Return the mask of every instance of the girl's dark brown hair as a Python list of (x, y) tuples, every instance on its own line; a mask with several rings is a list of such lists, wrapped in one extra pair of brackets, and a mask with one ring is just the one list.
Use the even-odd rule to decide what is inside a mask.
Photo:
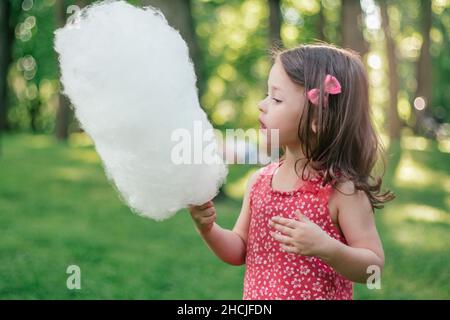
[[(302, 179), (305, 168), (309, 165), (324, 176), (324, 184), (333, 181), (333, 185), (349, 180), (353, 182), (355, 189), (364, 191), (369, 198), (373, 211), (384, 207), (384, 203), (395, 198), (394, 194), (390, 191), (381, 192), (382, 176), (373, 177), (372, 172), (378, 159), (382, 159), (385, 165), (384, 149), (371, 121), (368, 88), (368, 80), (365, 68), (358, 54), (351, 50), (338, 48), (332, 45), (322, 44), (301, 45), (295, 48), (282, 50), (276, 48), (271, 51), (273, 60), (280, 59), (282, 65), (292, 81), (305, 88), (305, 93), (314, 88), (320, 88), (319, 105), (314, 105), (306, 98), (298, 129), (298, 135), (302, 149), (306, 161), (302, 173)], [(336, 95), (329, 95), (327, 105), (324, 96), (324, 81), (327, 74), (336, 77), (341, 84), (342, 92)], [(317, 120), (317, 133), (312, 132), (312, 120)], [(298, 159), (295, 166), (297, 171), (297, 162), (303, 159)]]

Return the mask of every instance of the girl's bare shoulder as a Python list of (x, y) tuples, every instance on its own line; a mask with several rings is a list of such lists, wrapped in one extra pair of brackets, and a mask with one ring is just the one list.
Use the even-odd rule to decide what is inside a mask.
[(357, 190), (354, 183), (350, 180), (346, 180), (335, 185), (334, 189), (335, 189), (330, 198), (330, 202), (332, 207), (338, 215), (340, 211), (352, 209), (352, 211), (357, 209), (361, 209), (364, 211), (372, 211), (370, 201), (366, 193), (361, 190)]

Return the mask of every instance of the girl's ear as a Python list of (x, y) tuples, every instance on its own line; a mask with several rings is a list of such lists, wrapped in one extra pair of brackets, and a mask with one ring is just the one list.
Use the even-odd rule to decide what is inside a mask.
[(317, 121), (315, 118), (312, 122), (312, 131), (315, 133), (317, 133)]

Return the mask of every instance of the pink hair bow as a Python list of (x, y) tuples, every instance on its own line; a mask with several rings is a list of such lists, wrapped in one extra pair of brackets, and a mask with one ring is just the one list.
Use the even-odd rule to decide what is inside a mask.
[[(326, 105), (327, 104), (327, 100), (328, 94), (332, 94), (333, 95), (341, 93), (341, 86), (338, 80), (333, 76), (329, 74), (327, 74), (325, 78), (324, 85), (324, 89), (325, 95), (324, 100)], [(319, 101), (320, 90), (319, 88), (316, 88), (309, 90), (307, 94), (308, 98), (312, 104), (317, 105), (318, 105)]]

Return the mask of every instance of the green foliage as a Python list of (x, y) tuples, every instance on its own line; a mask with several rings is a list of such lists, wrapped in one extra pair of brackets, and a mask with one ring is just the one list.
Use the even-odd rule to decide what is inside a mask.
[[(201, 67), (206, 89), (200, 101), (217, 129), (234, 128), (247, 128), (255, 126), (258, 112), (257, 104), (265, 94), (267, 78), (271, 63), (268, 51), (270, 44), (268, 39), (269, 29), (269, 9), (265, 0), (228, 1), (218, 0), (192, 0), (194, 22), (203, 59)], [(13, 130), (29, 130), (31, 126), (36, 131), (49, 133), (53, 131), (58, 100), (59, 85), (56, 55), (53, 49), (53, 33), (57, 24), (56, 0), (31, 1), (9, 0), (12, 5), (11, 24), (15, 30), (15, 39), (13, 47), (13, 60), (9, 74), (10, 94), (8, 121)], [(414, 99), (416, 80), (416, 65), (422, 39), (420, 25), (420, 0), (389, 1), (389, 12), (392, 32), (398, 46), (398, 53), (400, 81), (399, 96), (399, 111), (405, 123), (412, 125), (412, 110), (411, 103)], [(282, 0), (281, 5), (283, 20), (281, 35), (286, 47), (314, 41), (319, 37), (319, 14), (323, 15), (325, 40), (337, 44), (341, 43), (340, 28), (341, 0), (324, 0), (304, 1)], [(433, 71), (433, 100), (429, 108), (439, 122), (450, 122), (450, 57), (449, 33), (450, 27), (449, 4), (443, 1), (433, 1), (433, 24), (431, 32), (431, 48)], [(371, 34), (366, 28), (364, 33), (371, 46), (371, 53), (383, 61), (380, 72), (372, 77), (372, 102), (380, 129), (384, 129), (385, 118), (388, 96), (387, 62), (384, 57), (385, 52), (383, 35), (379, 32)], [(75, 0), (64, 1), (65, 6), (76, 4)], [(140, 0), (129, 0), (133, 4), (139, 6)], [(371, 1), (362, 1), (365, 8)]]
[(432, 112), (436, 118), (442, 122), (450, 123), (450, 48), (450, 7), (436, 7), (434, 9), (434, 26), (430, 33), (432, 44), (430, 50), (433, 61), (433, 77), (432, 81), (433, 85), (432, 107)]
[[(400, 83), (399, 94), (409, 98), (410, 102), (414, 101), (417, 84), (417, 65), (423, 40), (422, 13), (421, 0), (409, 0), (407, 1), (389, 1), (389, 11), (391, 27), (391, 31), (395, 38), (397, 46), (398, 71), (400, 78)], [(432, 24), (430, 34), (431, 42), (430, 47), (430, 51), (432, 62), (432, 101), (428, 106), (432, 115), (440, 122), (450, 122), (450, 106), (448, 102), (450, 99), (450, 43), (449, 39), (450, 27), (450, 9), (449, 5), (441, 1), (434, 1), (432, 7)], [(410, 104), (409, 108), (413, 108)], [(407, 123), (411, 124), (411, 120)]]
[(264, 95), (269, 67), (269, 57), (267, 53), (268, 41), (268, 10), (263, 0), (252, 0), (248, 1), (228, 1), (223, 3), (216, 1), (194, 1), (193, 13), (196, 20), (196, 30), (204, 58), (203, 66), (207, 79), (207, 90), (201, 100), (203, 106), (207, 111), (218, 129), (234, 127), (245, 128), (255, 124), (258, 112), (257, 103)]

